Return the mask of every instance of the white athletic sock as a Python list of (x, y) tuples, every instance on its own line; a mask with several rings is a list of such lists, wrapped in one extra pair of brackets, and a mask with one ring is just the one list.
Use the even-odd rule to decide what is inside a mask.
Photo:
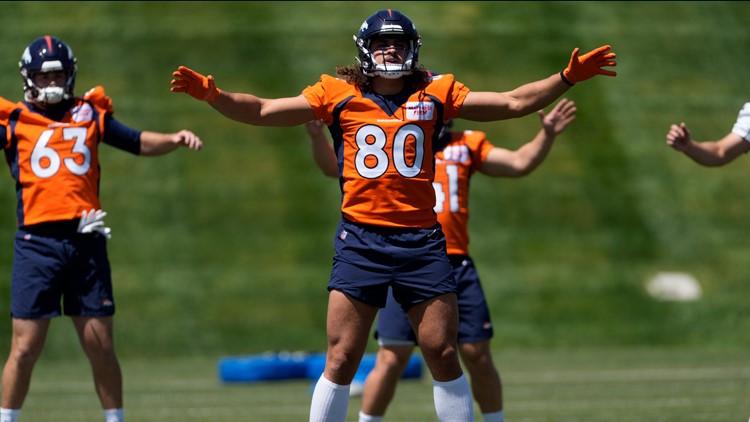
[(322, 374), (317, 382), (313, 393), (310, 411), (310, 422), (345, 422), (349, 399), (349, 385), (339, 385), (327, 380)]
[(382, 422), (383, 420), (383, 416), (376, 416), (368, 415), (360, 411), (359, 414), (359, 418), (358, 422)]
[(440, 421), (446, 421), (457, 422), (461, 421), (468, 422), (474, 421), (473, 406), (472, 396), (467, 378), (462, 374), (459, 378), (446, 382), (440, 382), (433, 379), (433, 391), (435, 408)]
[(124, 411), (121, 407), (116, 409), (104, 409), (105, 422), (124, 422)]
[(483, 420), (485, 422), (504, 422), (504, 412), (505, 411), (501, 410), (497, 412), (485, 413), (482, 414)]
[(20, 411), (20, 409), (10, 409), (0, 408), (0, 422), (17, 422)]

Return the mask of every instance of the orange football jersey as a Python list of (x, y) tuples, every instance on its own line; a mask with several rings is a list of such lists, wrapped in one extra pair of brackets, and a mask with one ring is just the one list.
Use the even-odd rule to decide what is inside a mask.
[(102, 108), (101, 102), (93, 103), (77, 98), (73, 105), (60, 121), (52, 120), (31, 110), (23, 103), (14, 104), (4, 100), (0, 102), (0, 125), (7, 127), (3, 146), (12, 177), (16, 180), (18, 205), (17, 210), (18, 226), (47, 222), (69, 220), (80, 217), (83, 210), (100, 209), (99, 194), (99, 174), (98, 146), (103, 138), (105, 113), (112, 109)]
[(477, 131), (452, 131), (450, 141), (445, 148), (435, 154), (436, 164), (435, 180), (433, 184), (436, 197), (435, 212), (445, 234), (448, 254), (469, 255), (468, 248), (469, 241), (468, 226), (469, 209), (468, 205), (469, 197), (469, 179), (482, 165), (493, 146), (486, 138), (485, 132)]
[(433, 76), (430, 83), (419, 91), (386, 97), (371, 93), (362, 93), (354, 85), (328, 75), (323, 75), (318, 83), (305, 89), (303, 93), (315, 112), (317, 118), (322, 119), (329, 127), (339, 164), (339, 177), (342, 193), (341, 211), (345, 219), (361, 224), (391, 227), (429, 228), (436, 224), (434, 191), (431, 186), (434, 176), (434, 155), (433, 144), (446, 120), (456, 118), (469, 90), (449, 74)]

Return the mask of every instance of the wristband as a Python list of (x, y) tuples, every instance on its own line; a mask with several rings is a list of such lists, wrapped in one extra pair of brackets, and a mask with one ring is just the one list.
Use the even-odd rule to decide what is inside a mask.
[(560, 75), (563, 82), (569, 86), (574, 86), (575, 84), (569, 81), (564, 75), (564, 71), (560, 71)]

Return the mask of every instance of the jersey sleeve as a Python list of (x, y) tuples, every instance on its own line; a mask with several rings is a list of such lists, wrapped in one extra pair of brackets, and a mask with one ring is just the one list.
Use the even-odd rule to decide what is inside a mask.
[(750, 103), (745, 103), (741, 110), (739, 111), (737, 119), (732, 129), (732, 133), (737, 135), (750, 142)]
[(458, 118), (459, 112), (466, 98), (470, 91), (470, 89), (460, 82), (455, 80), (453, 74), (439, 74), (433, 75), (427, 88), (426, 92), (444, 100), (445, 113), (444, 118), (447, 120)]
[(18, 108), (16, 104), (9, 101), (2, 97), (0, 97), (0, 139), (2, 139), (2, 143), (3, 149), (7, 149), (10, 144), (10, 133), (7, 129), (11, 115), (16, 108)]
[(104, 137), (103, 141), (107, 144), (136, 155), (140, 154), (141, 143), (140, 142), (140, 137), (141, 131), (136, 130), (125, 125), (114, 118), (111, 114), (106, 114), (104, 121)]
[(458, 118), (458, 112), (462, 106), (466, 98), (470, 91), (462, 82), (454, 81), (453, 87), (450, 98), (452, 101), (451, 103), (452, 107), (450, 107), (451, 113), (446, 113), (447, 119), (453, 119)]
[(334, 105), (347, 96), (351, 96), (352, 86), (343, 80), (323, 74), (317, 83), (304, 89), (302, 93), (314, 110), (316, 118), (324, 121), (327, 126), (332, 124), (333, 109)]
[(481, 131), (467, 131), (467, 142), (471, 151), (474, 153), (477, 158), (472, 161), (472, 173), (476, 172), (486, 160), (490, 152), (495, 147), (487, 138), (485, 133)]
[(136, 155), (140, 154), (140, 137), (141, 131), (133, 129), (120, 122), (113, 117), (114, 110), (113, 109), (112, 99), (106, 95), (104, 88), (101, 86), (96, 86), (85, 93), (83, 99), (97, 109), (102, 118), (104, 132), (103, 142), (107, 144)]

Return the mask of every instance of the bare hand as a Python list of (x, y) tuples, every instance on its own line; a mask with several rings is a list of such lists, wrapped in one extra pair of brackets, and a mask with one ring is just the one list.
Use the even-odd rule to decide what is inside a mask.
[(680, 151), (684, 151), (690, 143), (692, 139), (690, 132), (686, 126), (686, 125), (683, 121), (680, 125), (672, 124), (666, 136), (666, 143), (671, 147), (676, 150)]
[(184, 146), (196, 151), (200, 150), (202, 147), (202, 142), (200, 138), (192, 132), (188, 130), (182, 130), (172, 135), (171, 143), (172, 142), (178, 145)]
[(573, 101), (564, 98), (558, 102), (548, 114), (545, 114), (544, 110), (539, 110), (538, 113), (540, 117), (543, 128), (548, 133), (553, 132), (550, 134), (558, 135), (563, 132), (566, 127), (573, 121), (576, 119), (576, 114), (577, 109)]
[(310, 135), (322, 134), (323, 129), (325, 125), (322, 120), (315, 119), (310, 121), (305, 124), (305, 126), (307, 130)]

